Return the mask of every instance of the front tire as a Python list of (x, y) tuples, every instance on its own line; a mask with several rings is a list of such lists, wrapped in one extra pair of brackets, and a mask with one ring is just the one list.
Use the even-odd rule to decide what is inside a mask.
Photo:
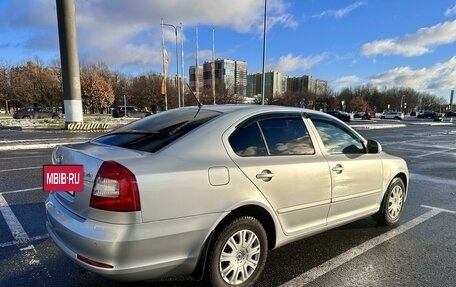
[(380, 225), (384, 225), (389, 226), (394, 225), (399, 219), (402, 213), (404, 205), (405, 197), (405, 192), (406, 192), (404, 183), (401, 178), (396, 177), (391, 183), (388, 189), (382, 202), (382, 206), (378, 213), (373, 216), (374, 220)]
[(259, 278), (264, 268), (267, 256), (268, 246), (267, 235), (263, 226), (258, 220), (252, 217), (244, 216), (233, 220), (223, 227), (216, 238), (211, 249), (208, 260), (208, 282), (214, 286), (252, 286)]

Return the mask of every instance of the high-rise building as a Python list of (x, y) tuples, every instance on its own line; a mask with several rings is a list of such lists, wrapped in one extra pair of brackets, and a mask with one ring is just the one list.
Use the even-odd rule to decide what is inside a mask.
[[(243, 61), (239, 61), (224, 59), (216, 59), (214, 68), (216, 97), (220, 93), (233, 95), (244, 96), (246, 95), (247, 81), (247, 63)], [(210, 62), (205, 62), (202, 67), (199, 67), (199, 80), (200, 90), (209, 94), (212, 90), (212, 61)], [(195, 87), (195, 67), (191, 66), (189, 70), (190, 76), (190, 86)]]
[[(283, 75), (279, 72), (275, 72), (271, 71), (265, 73), (265, 97), (268, 98), (280, 96), (285, 92), (284, 87)], [(262, 73), (257, 73), (248, 75), (247, 80), (247, 96), (252, 97), (262, 95)]]
[(310, 93), (319, 96), (326, 94), (327, 90), (327, 81), (317, 79), (311, 76), (306, 75), (299, 77), (287, 77), (287, 92), (298, 93)]
[(193, 91), (196, 92), (196, 74), (198, 74), (198, 82), (199, 91), (200, 93), (204, 86), (203, 79), (203, 68), (202, 66), (198, 66), (198, 69), (196, 69), (196, 66), (190, 66), (189, 69), (189, 84)]

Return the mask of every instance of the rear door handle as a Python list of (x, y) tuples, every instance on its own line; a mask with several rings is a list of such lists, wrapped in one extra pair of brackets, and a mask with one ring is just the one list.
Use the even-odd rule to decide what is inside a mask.
[(336, 172), (338, 174), (342, 173), (344, 169), (342, 165), (338, 164), (332, 168), (332, 171)]
[(272, 181), (270, 180), (276, 175), (269, 170), (267, 168), (265, 171), (264, 169), (261, 173), (256, 175), (257, 180), (258, 179), (261, 179), (266, 182)]

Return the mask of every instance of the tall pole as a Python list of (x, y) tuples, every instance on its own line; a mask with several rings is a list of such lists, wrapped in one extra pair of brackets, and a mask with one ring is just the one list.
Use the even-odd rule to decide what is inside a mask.
[(265, 0), (264, 3), (264, 25), (263, 34), (263, 54), (262, 73), (262, 105), (266, 104), (265, 103), (265, 68), (266, 48), (266, 40), (267, 14), (267, 0)]
[(195, 76), (195, 85), (196, 83), (195, 92), (196, 97), (199, 101), (199, 79), (198, 62), (198, 25), (196, 28), (196, 59)]
[(212, 86), (213, 102), (214, 106), (216, 104), (215, 85), (215, 50), (214, 37), (215, 31), (213, 28), (212, 39), (212, 61), (211, 70)]
[(75, 9), (74, 0), (56, 0), (58, 27), (60, 52), (62, 71), (62, 76), (64, 100), (65, 124), (65, 129), (71, 123), (83, 122), (83, 118), (81, 92), (79, 64), (77, 45), (76, 23), (75, 16)]
[(181, 78), (182, 96), (182, 105), (184, 108), (185, 104), (185, 84), (184, 65), (184, 51), (183, 32), (183, 25), (184, 24), (180, 23), (181, 35), (181, 74), (182, 78)]
[(179, 84), (179, 72), (178, 49), (178, 36), (177, 27), (171, 24), (163, 23), (162, 21), (162, 26), (166, 26), (174, 28), (175, 34), (175, 45), (176, 63), (176, 87), (178, 91), (178, 106), (181, 107), (181, 100)]
[(163, 19), (161, 19), (161, 26), (162, 44), (163, 63), (163, 72), (162, 91), (163, 92), (165, 99), (165, 110), (168, 110), (167, 95), (166, 80), (166, 65), (168, 64), (164, 63), (167, 61), (165, 53), (164, 39), (163, 30)]

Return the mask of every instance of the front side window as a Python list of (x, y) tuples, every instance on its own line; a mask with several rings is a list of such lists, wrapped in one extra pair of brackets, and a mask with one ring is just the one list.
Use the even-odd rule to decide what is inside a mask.
[(365, 153), (365, 148), (361, 140), (352, 132), (339, 124), (339, 123), (321, 118), (317, 118), (313, 117), (312, 120), (322, 140), (324, 145), (327, 152), (331, 154), (354, 154)]
[(236, 154), (240, 156), (293, 155), (307, 155), (316, 153), (304, 123), (300, 115), (290, 116), (278, 115), (264, 115), (257, 118), (248, 120), (245, 124), (239, 126), (236, 130), (229, 138), (230, 144)]

